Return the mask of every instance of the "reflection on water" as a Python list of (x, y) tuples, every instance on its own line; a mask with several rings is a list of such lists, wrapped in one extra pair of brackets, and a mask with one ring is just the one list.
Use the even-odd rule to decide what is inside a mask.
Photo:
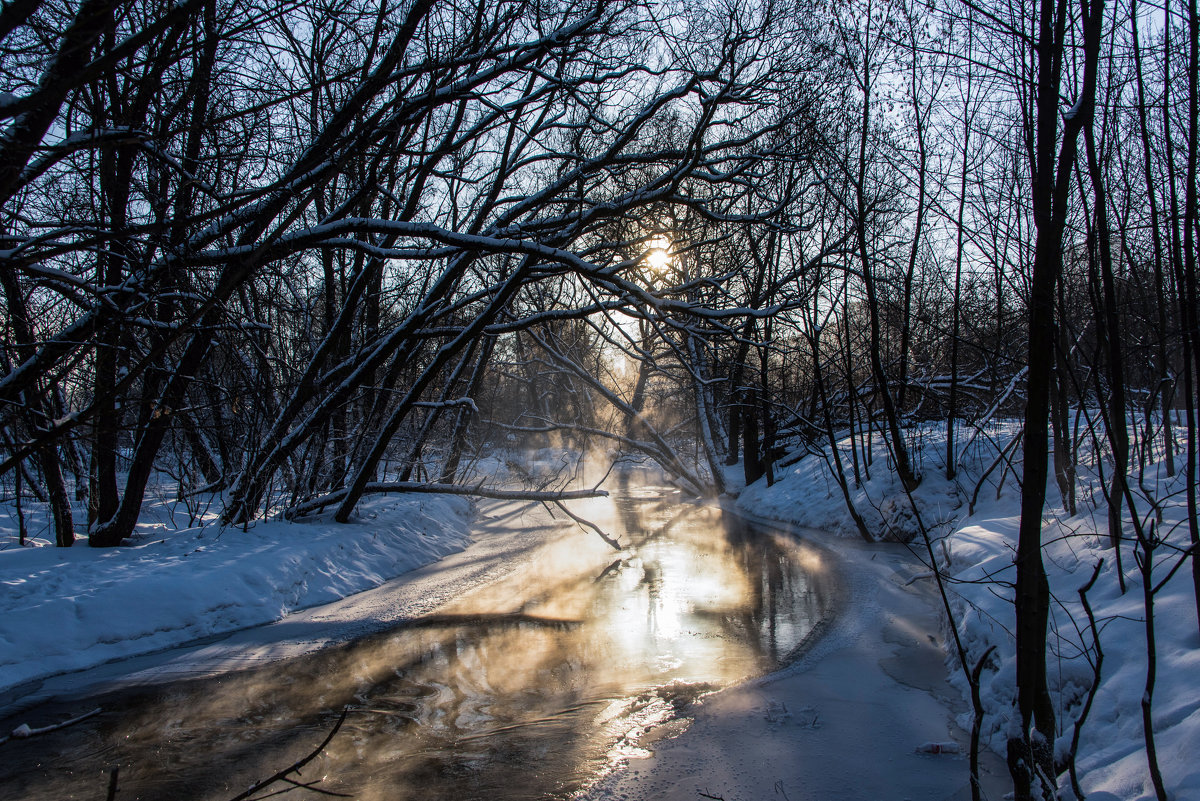
[(622, 759), (644, 755), (651, 741), (686, 727), (686, 708), (707, 691), (780, 666), (826, 611), (820, 553), (790, 539), (750, 529), (713, 509), (662, 501), (658, 496), (592, 504), (585, 514), (626, 546), (620, 553), (592, 548), (600, 539), (583, 533), (549, 544), (528, 566), (405, 627), (310, 656), (216, 679), (182, 683), (100, 699), (107, 713), (62, 733), (5, 746), (0, 780), (12, 796), (31, 798), (102, 798), (108, 768), (120, 764), (121, 799), (226, 798), (299, 758), (320, 741), (344, 706), (353, 710), (325, 754), (307, 767), (302, 780), (365, 800), (565, 797)]

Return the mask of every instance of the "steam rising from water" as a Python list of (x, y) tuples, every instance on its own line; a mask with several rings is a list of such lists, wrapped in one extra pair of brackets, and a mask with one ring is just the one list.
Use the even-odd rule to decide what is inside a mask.
[(19, 773), (14, 777), (24, 797), (58, 798), (85, 788), (91, 796), (104, 767), (120, 762), (122, 797), (226, 798), (299, 758), (320, 741), (344, 706), (353, 710), (343, 729), (303, 778), (326, 777), (320, 787), (363, 799), (530, 798), (569, 794), (621, 760), (645, 755), (655, 738), (683, 729), (688, 707), (709, 690), (778, 667), (824, 613), (820, 554), (787, 539), (749, 532), (710, 508), (667, 503), (660, 492), (648, 497), (593, 501), (575, 510), (619, 538), (625, 549), (617, 554), (593, 533), (563, 519), (562, 536), (546, 543), (529, 563), (497, 583), (476, 590), (411, 625), (319, 654), (214, 680), (179, 684), (153, 693), (106, 700), (105, 709), (125, 707), (125, 714), (103, 716), (93, 727), (70, 732), (54, 745), (72, 765)]

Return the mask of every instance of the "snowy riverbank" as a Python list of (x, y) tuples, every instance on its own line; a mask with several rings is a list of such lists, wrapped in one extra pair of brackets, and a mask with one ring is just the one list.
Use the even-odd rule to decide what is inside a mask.
[[(1100, 574), (1088, 597), (1096, 617), (1104, 660), (1093, 706), (1081, 732), (1077, 761), (1082, 788), (1088, 799), (1154, 799), (1147, 762), (1141, 705), (1146, 679), (1147, 656), (1142, 581), (1134, 555), (1134, 535), (1126, 508), (1125, 542), (1122, 550), (1125, 593), (1120, 587), (1114, 549), (1107, 547), (1107, 509), (1093, 453), (1085, 442), (1079, 453), (1078, 513), (1070, 516), (1051, 481), (1043, 529), (1044, 559), (1052, 594), (1048, 672), (1060, 728), (1055, 753), (1064, 760), (1069, 752), (1074, 725), (1092, 682), (1095, 647), (1078, 593), (1102, 559)], [(946, 575), (954, 620), (972, 666), (991, 645), (997, 648), (984, 667), (981, 684), (984, 742), (1001, 755), (1014, 714), (1015, 650), (1012, 602), (1013, 558), (1020, 515), (1017, 476), (1003, 464), (986, 473), (1018, 431), (1014, 425), (996, 424), (974, 437), (963, 436), (958, 475), (945, 478), (945, 438), (940, 426), (909, 432), (910, 442), (924, 478), (912, 499), (931, 534), (938, 564)], [(1200, 749), (1200, 642), (1190, 563), (1185, 563), (1155, 594), (1157, 677), (1152, 708), (1158, 758), (1167, 792), (1175, 799), (1200, 798), (1200, 770), (1194, 756)], [(764, 480), (744, 490), (737, 505), (751, 513), (859, 538), (828, 462), (814, 453), (780, 471), (778, 483), (768, 489)], [(1167, 540), (1156, 552), (1155, 584), (1166, 578), (1188, 544), (1182, 468), (1171, 478), (1153, 457), (1133, 490), (1141, 518), (1150, 521), (1153, 503), (1162, 509), (1162, 522), (1155, 527)], [(872, 462), (851, 497), (873, 532), (911, 534), (917, 530), (911, 504), (888, 465), (886, 450), (876, 435)], [(950, 677), (965, 702), (970, 694), (942, 611), (940, 636)], [(923, 541), (914, 540), (914, 558), (929, 562)], [(1072, 796), (1067, 775), (1058, 781), (1067, 798)], [(960, 725), (970, 727), (970, 714), (959, 714)], [(923, 582), (932, 585), (932, 574), (926, 567)], [(975, 512), (968, 507), (978, 488)]]
[(260, 522), (245, 530), (220, 528), (211, 520), (189, 520), (168, 504), (149, 507), (132, 545), (110, 549), (91, 549), (82, 541), (72, 548), (18, 546), (12, 518), (0, 522), (0, 698), (26, 682), (184, 644), (202, 638), (275, 621), (295, 611), (359, 593), (465, 547), (470, 540), (471, 506), (463, 497), (427, 496), (381, 496), (363, 502), (357, 520), (349, 524)]

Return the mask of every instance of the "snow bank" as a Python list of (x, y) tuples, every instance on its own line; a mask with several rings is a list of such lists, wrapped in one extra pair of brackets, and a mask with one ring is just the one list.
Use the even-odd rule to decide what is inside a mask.
[(0, 521), (0, 693), (32, 680), (175, 646), (197, 639), (274, 621), (293, 611), (333, 601), (364, 590), (467, 546), (472, 506), (465, 499), (447, 496), (380, 496), (361, 503), (357, 520), (344, 526), (326, 522), (260, 522), (246, 530), (219, 527), (211, 517), (194, 526), (177, 525), (173, 506), (153, 504), (128, 547), (92, 550), (83, 541), (68, 549), (48, 547), (44, 538), (19, 548), (13, 520)]
[[(1079, 454), (1078, 514), (1069, 516), (1051, 480), (1043, 530), (1044, 559), (1052, 594), (1049, 681), (1060, 722), (1057, 755), (1066, 758), (1074, 725), (1092, 682), (1095, 649), (1078, 593), (1102, 558), (1104, 567), (1088, 597), (1097, 619), (1105, 661), (1093, 708), (1083, 728), (1077, 759), (1082, 788), (1089, 798), (1138, 800), (1155, 798), (1148, 770), (1140, 704), (1145, 688), (1147, 656), (1142, 585), (1134, 554), (1134, 534), (1126, 508), (1125, 542), (1121, 551), (1127, 591), (1121, 593), (1114, 549), (1107, 547), (1107, 512), (1094, 453), (1085, 440)], [(981, 689), (986, 712), (983, 724), (984, 742), (1000, 755), (1005, 753), (1007, 731), (1015, 711), (1014, 556), (1020, 515), (1017, 477), (1001, 463), (981, 480), (1019, 429), (1010, 421), (974, 434), (962, 427), (958, 476), (946, 480), (944, 424), (908, 431), (915, 462), (924, 478), (913, 496), (925, 525), (932, 530), (938, 566), (949, 574), (954, 621), (972, 664), (993, 644), (998, 649), (984, 669)], [(1153, 708), (1159, 762), (1168, 792), (1173, 798), (1200, 798), (1200, 770), (1194, 757), (1200, 748), (1200, 648), (1195, 597), (1188, 563), (1157, 594), (1154, 604), (1158, 669)], [(737, 505), (751, 513), (849, 536), (858, 536), (829, 463), (819, 453), (799, 458), (779, 474), (779, 481), (769, 489), (763, 480), (745, 489)], [(852, 490), (852, 499), (874, 533), (903, 539), (915, 531), (909, 502), (889, 465), (885, 444), (876, 434), (862, 482)], [(1161, 464), (1149, 464), (1135, 491), (1142, 517), (1150, 513), (1152, 500), (1161, 505), (1167, 542), (1156, 554), (1155, 584), (1165, 578), (1187, 544), (1182, 472), (1167, 478)], [(970, 693), (954, 653), (945, 654), (952, 680), (966, 700)], [(913, 553), (927, 562), (923, 541), (916, 540)], [(849, 442), (843, 442), (844, 467), (850, 473)], [(1069, 781), (1064, 773), (1059, 784), (1070, 798)], [(977, 493), (976, 512), (969, 514), (970, 499)], [(959, 719), (962, 726), (970, 726), (969, 712)], [(1019, 474), (1020, 449), (1012, 455)], [(953, 648), (953, 638), (945, 636), (946, 649)]]
[[(1141, 709), (1146, 680), (1146, 632), (1142, 581), (1130, 542), (1125, 543), (1121, 552), (1127, 591), (1121, 593), (1114, 549), (1108, 547), (1106, 509), (1090, 506), (1071, 518), (1061, 508), (1049, 509), (1043, 529), (1044, 560), (1052, 595), (1048, 680), (1062, 729), (1055, 745), (1059, 759), (1067, 758), (1074, 726), (1093, 681), (1094, 643), (1077, 591), (1087, 583), (1097, 562), (1104, 560), (1099, 577), (1087, 598), (1096, 616), (1104, 658), (1096, 699), (1082, 730), (1077, 762), (1083, 791), (1090, 798), (1155, 799), (1149, 773)], [(1015, 692), (1014, 616), (1009, 585), (1016, 579), (1013, 558), (1019, 521), (1015, 500), (992, 501), (956, 529), (949, 538), (950, 571), (957, 580), (984, 583), (956, 585), (953, 606), (958, 629), (973, 660), (990, 644), (997, 644), (1000, 656), (983, 675), (980, 689), (988, 711), (983, 730), (991, 748), (1003, 754), (1009, 724), (1020, 717), (1011, 702)], [(1194, 757), (1200, 746), (1200, 650), (1195, 601), (1189, 565), (1175, 574), (1155, 599), (1157, 674), (1153, 710), (1156, 745), (1165, 787), (1172, 798), (1200, 798), (1200, 771)], [(1167, 508), (1163, 517), (1177, 545), (1186, 537), (1176, 508)], [(1159, 554), (1154, 582), (1164, 579), (1179, 555)], [(963, 693), (969, 692), (963, 676), (952, 677)]]
[[(776, 471), (777, 482), (768, 488), (764, 479), (742, 490), (738, 499), (738, 507), (780, 521), (830, 532), (843, 536), (859, 536), (835, 476), (833, 462), (817, 452), (802, 456), (795, 454), (781, 461), (786, 464), (795, 459), (795, 463)], [(843, 468), (851, 487), (851, 500), (874, 538), (907, 542), (917, 536), (919, 530), (908, 498), (888, 456), (881, 437), (875, 434), (864, 454), (860, 446), (859, 472), (860, 482), (855, 486), (849, 441), (843, 441)], [(913, 498), (927, 527), (955, 518), (964, 500), (958, 484), (945, 478), (939, 455), (935, 451), (936, 439), (927, 435), (911, 439), (910, 447), (919, 443), (926, 460), (916, 462), (922, 473), (922, 484)]]

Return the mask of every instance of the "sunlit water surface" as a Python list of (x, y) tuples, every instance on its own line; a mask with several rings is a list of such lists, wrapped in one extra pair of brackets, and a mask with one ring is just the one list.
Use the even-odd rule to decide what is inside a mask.
[[(504, 580), (468, 594), (436, 614), (372, 637), (298, 659), (223, 677), (126, 692), (74, 705), (104, 707), (103, 715), (58, 733), (5, 745), (0, 753), (0, 782), (6, 797), (38, 799), (103, 798), (112, 766), (120, 766), (118, 799), (227, 799), (313, 750), (348, 706), (347, 720), (324, 752), (298, 777), (323, 789), (366, 800), (566, 798), (624, 760), (646, 755), (654, 740), (686, 729), (688, 708), (707, 692), (783, 665), (828, 610), (829, 587), (820, 552), (789, 538), (754, 529), (710, 507), (679, 504), (674, 496), (652, 491), (590, 506), (588, 516), (625, 547), (619, 554), (584, 532), (551, 543)], [(73, 709), (50, 707), (41, 715), (67, 717)], [(293, 788), (287, 798), (328, 797)]]

